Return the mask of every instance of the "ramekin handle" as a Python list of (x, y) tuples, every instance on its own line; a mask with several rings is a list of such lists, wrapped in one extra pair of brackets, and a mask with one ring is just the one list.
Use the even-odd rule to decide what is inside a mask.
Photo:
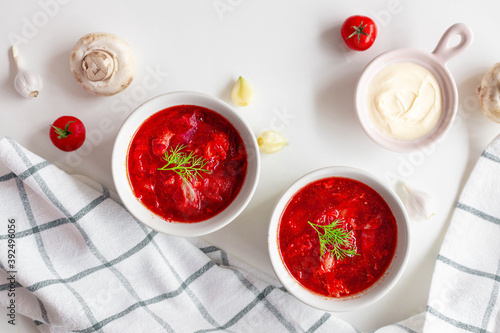
[[(444, 64), (450, 59), (457, 55), (469, 47), (472, 42), (473, 36), (471, 29), (466, 25), (462, 23), (458, 23), (451, 26), (443, 35), (432, 53), (438, 60)], [(460, 41), (457, 45), (453, 46), (449, 45), (452, 39), (455, 35), (459, 35), (461, 37)]]

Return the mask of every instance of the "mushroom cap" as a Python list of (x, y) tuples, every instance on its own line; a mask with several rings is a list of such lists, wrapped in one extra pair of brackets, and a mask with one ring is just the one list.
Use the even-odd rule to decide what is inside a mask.
[[(70, 65), (71, 71), (75, 79), (88, 91), (95, 94), (109, 96), (122, 91), (130, 85), (133, 80), (135, 71), (135, 59), (132, 51), (129, 45), (122, 39), (114, 34), (102, 32), (94, 32), (86, 35), (80, 38), (72, 50), (70, 57)], [(84, 65), (87, 69), (89, 64), (96, 66), (93, 73), (89, 70), (84, 70)], [(103, 69), (104, 73), (95, 73), (100, 71), (99, 67)]]
[(483, 113), (487, 116), (492, 120), (500, 123), (500, 63), (497, 63), (483, 75), (479, 89), (479, 97), (480, 103)]

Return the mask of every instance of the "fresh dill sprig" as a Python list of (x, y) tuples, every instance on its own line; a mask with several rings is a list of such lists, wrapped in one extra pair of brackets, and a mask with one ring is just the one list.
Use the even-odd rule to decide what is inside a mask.
[(171, 170), (177, 173), (183, 180), (187, 182), (192, 180), (196, 180), (198, 176), (199, 177), (203, 178), (202, 173), (210, 173), (212, 172), (204, 168), (207, 162), (204, 158), (196, 155), (192, 151), (188, 154), (180, 151), (187, 147), (184, 145), (178, 145), (174, 148), (170, 148), (170, 153), (166, 152), (162, 158), (167, 162), (163, 167), (157, 169), (164, 171)]
[(338, 261), (350, 256), (358, 255), (355, 248), (354, 248), (352, 231), (348, 232), (342, 228), (339, 227), (341, 221), (337, 219), (328, 225), (318, 225), (307, 221), (313, 227), (318, 234), (320, 245), (320, 255), (323, 256), (328, 250)]

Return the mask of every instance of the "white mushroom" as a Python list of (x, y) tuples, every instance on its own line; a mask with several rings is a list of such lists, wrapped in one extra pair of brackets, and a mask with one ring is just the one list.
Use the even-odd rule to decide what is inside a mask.
[(500, 63), (498, 63), (485, 73), (482, 79), (481, 84), (478, 91), (479, 95), (480, 104), (484, 114), (494, 121), (500, 123)]
[(88, 91), (95, 94), (109, 96), (120, 92), (129, 86), (133, 79), (135, 71), (135, 61), (133, 53), (128, 44), (120, 38), (110, 33), (97, 32), (88, 34), (79, 39), (71, 52), (70, 61), (70, 67), (73, 75), (78, 82)]

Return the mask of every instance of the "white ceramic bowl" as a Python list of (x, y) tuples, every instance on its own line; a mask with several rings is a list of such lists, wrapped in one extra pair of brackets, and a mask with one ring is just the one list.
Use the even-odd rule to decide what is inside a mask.
[[(271, 218), (268, 236), (269, 251), (272, 265), (277, 276), (287, 290), (298, 299), (309, 305), (324, 311), (339, 312), (355, 310), (373, 303), (386, 294), (397, 282), (403, 272), (408, 260), (410, 247), (408, 216), (400, 200), (394, 192), (375, 177), (362, 170), (349, 167), (327, 167), (310, 172), (296, 181), (282, 194), (275, 207)], [(372, 188), (385, 200), (395, 216), (398, 229), (396, 250), (392, 261), (383, 276), (369, 288), (360, 293), (347, 297), (337, 298), (320, 295), (305, 288), (293, 277), (284, 264), (279, 247), (278, 234), (281, 217), (290, 199), (301, 189), (314, 181), (331, 177), (340, 177), (353, 179), (361, 182)]]
[[(376, 143), (385, 148), (399, 152), (409, 152), (428, 145), (442, 137), (449, 129), (457, 113), (458, 99), (458, 91), (454, 80), (446, 65), (447, 61), (467, 48), (472, 43), (472, 31), (464, 24), (459, 23), (450, 27), (443, 35), (433, 52), (429, 53), (413, 49), (398, 49), (381, 54), (371, 61), (364, 70), (356, 86), (355, 103), (358, 118), (365, 133)], [(385, 135), (378, 130), (372, 122), (368, 113), (367, 104), (367, 94), (370, 83), (377, 73), (387, 66), (394, 64), (400, 62), (411, 62), (427, 68), (436, 78), (442, 91), (442, 112), (440, 120), (433, 131), (418, 139), (405, 141), (392, 138)], [(456, 46), (449, 46), (452, 40), (457, 34), (461, 39)]]
[[(118, 134), (114, 145), (112, 157), (112, 174), (117, 191), (126, 208), (139, 220), (151, 228), (166, 234), (188, 237), (204, 235), (217, 230), (228, 224), (239, 215), (246, 206), (253, 195), (258, 182), (260, 170), (260, 157), (256, 140), (250, 128), (240, 116), (226, 103), (212, 96), (196, 92), (172, 92), (154, 98), (139, 106), (127, 119), (122, 126)], [(247, 173), (242, 188), (231, 204), (218, 214), (206, 220), (194, 223), (168, 222), (147, 209), (135, 196), (129, 183), (127, 168), (127, 156), (131, 140), (142, 123), (153, 114), (166, 108), (178, 105), (195, 105), (211, 109), (225, 118), (236, 128), (244, 142), (247, 154)]]

